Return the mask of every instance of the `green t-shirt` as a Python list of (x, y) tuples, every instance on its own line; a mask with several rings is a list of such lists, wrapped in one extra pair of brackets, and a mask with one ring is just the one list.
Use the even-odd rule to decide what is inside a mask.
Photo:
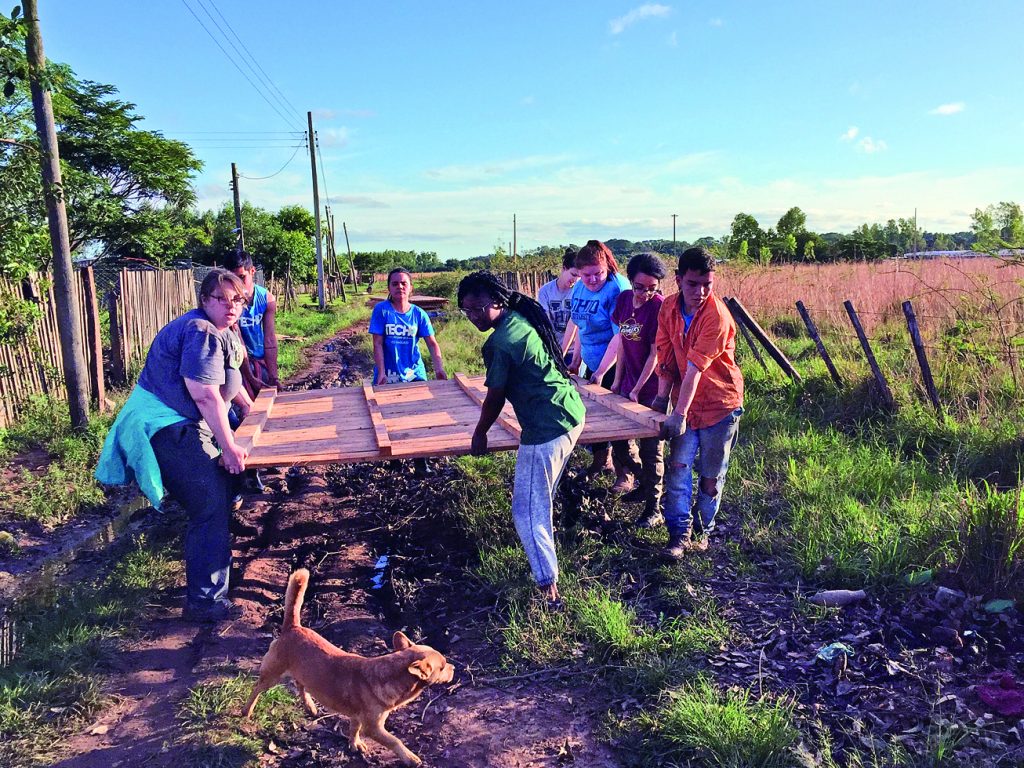
[(482, 352), (487, 371), (485, 383), (487, 387), (504, 388), (507, 399), (511, 404), (522, 429), (521, 444), (533, 445), (548, 442), (566, 433), (583, 422), (585, 410), (581, 397), (571, 382), (559, 371), (535, 329), (519, 313), (509, 310), (483, 345)]

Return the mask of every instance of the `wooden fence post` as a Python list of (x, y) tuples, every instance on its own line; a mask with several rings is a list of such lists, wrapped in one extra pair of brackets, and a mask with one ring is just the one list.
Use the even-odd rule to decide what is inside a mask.
[(906, 318), (908, 329), (917, 358), (922, 372), (922, 376), (928, 396), (937, 413), (941, 416), (942, 412), (941, 406), (926, 354), (916, 317), (911, 301), (903, 301), (902, 307)]
[(766, 332), (751, 316), (739, 300), (734, 297), (730, 297), (728, 305), (734, 316), (738, 316), (740, 321), (748, 327), (751, 332), (785, 373), (793, 380), (798, 382), (802, 381), (800, 375), (778, 347), (774, 344)]
[(887, 382), (874, 356), (868, 339), (864, 331), (851, 301), (846, 299), (844, 306), (849, 316), (870, 366), (882, 398), (888, 408), (895, 409), (895, 401)]
[(730, 296), (722, 298), (733, 317), (734, 321), (747, 345), (751, 351), (755, 359), (767, 374), (768, 368), (758, 349), (756, 344), (746, 327), (732, 307)]
[(89, 352), (88, 358), (90, 363), (89, 370), (91, 390), (96, 401), (97, 407), (100, 412), (105, 411), (105, 387), (103, 367), (103, 352), (100, 326), (98, 300), (95, 283), (94, 272), (92, 266), (87, 266), (82, 270), (81, 274), (85, 308), (85, 322), (87, 337), (86, 345)]
[(112, 378), (116, 384), (123, 385), (127, 384), (125, 353), (123, 339), (124, 332), (118, 310), (118, 298), (116, 290), (112, 289), (107, 296), (108, 310), (110, 324), (111, 366)]
[(796, 303), (796, 307), (810, 335), (834, 382), (838, 388), (842, 388), (843, 384), (842, 380), (829, 355), (821, 339), (818, 331), (806, 308), (802, 302), (798, 300)]

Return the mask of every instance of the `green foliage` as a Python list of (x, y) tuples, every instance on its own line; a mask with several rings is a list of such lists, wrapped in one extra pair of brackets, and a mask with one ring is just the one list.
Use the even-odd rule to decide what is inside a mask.
[(799, 735), (793, 723), (794, 705), (790, 700), (774, 700), (764, 697), (755, 698), (750, 691), (734, 690), (721, 691), (705, 678), (701, 678), (667, 695), (667, 702), (652, 715), (642, 714), (638, 722), (651, 736), (661, 760), (669, 759), (688, 760), (692, 764), (716, 766), (720, 768), (785, 768), (799, 765), (793, 750)]
[(1013, 595), (1024, 596), (1024, 508), (1020, 489), (1000, 493), (984, 483), (979, 490), (970, 488), (963, 499), (955, 545), (956, 568), (964, 583), (974, 594), (997, 596)]
[(35, 324), (42, 316), (42, 311), (36, 302), (23, 299), (16, 295), (0, 292), (0, 344), (14, 344), (24, 340), (31, 331)]

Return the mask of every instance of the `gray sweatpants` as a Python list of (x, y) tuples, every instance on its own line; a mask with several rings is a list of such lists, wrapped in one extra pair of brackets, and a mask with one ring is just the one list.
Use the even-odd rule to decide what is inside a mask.
[(556, 487), (583, 428), (582, 424), (552, 441), (534, 445), (521, 445), (517, 453), (512, 502), (512, 512), (516, 530), (523, 545), (537, 586), (545, 587), (557, 581), (558, 569), (553, 530), (553, 501)]

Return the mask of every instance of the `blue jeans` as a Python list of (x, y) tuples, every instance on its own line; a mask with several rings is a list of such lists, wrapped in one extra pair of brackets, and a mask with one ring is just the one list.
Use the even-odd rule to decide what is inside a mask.
[[(724, 483), (732, 449), (736, 443), (740, 417), (743, 412), (742, 406), (714, 425), (699, 429), (689, 429), (670, 443), (670, 456), (665, 473), (665, 503), (664, 516), (669, 533), (687, 536), (695, 526), (698, 533), (709, 534), (714, 527), (716, 514), (720, 505)], [(693, 475), (695, 468), (700, 476), (695, 505), (693, 498)], [(699, 518), (694, 522), (691, 510), (695, 506)]]
[(195, 422), (181, 422), (158, 431), (150, 441), (160, 467), (164, 489), (186, 510), (188, 522), (184, 543), (188, 603), (198, 607), (211, 604), (225, 598), (228, 590), (231, 561), (229, 522), (231, 500), (236, 491), (236, 479), (219, 465), (220, 450), (216, 447), (212, 433)]

